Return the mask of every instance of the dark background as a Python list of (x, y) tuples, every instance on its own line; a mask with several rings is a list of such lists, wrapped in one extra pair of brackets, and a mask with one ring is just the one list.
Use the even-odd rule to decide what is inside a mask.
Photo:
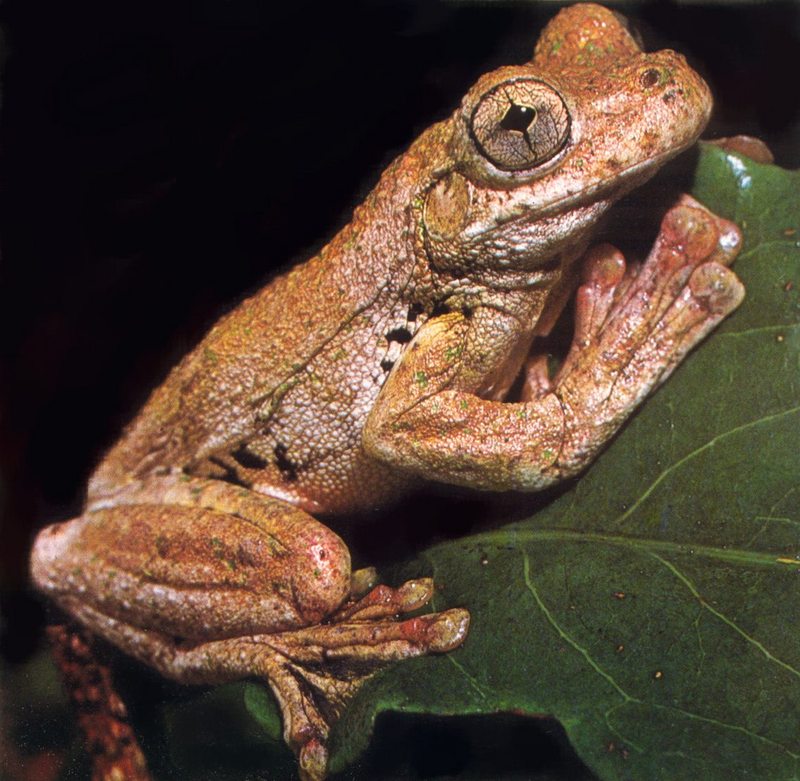
[[(43, 608), (26, 588), (26, 552), (37, 527), (78, 513), (87, 473), (165, 373), (222, 312), (281, 268), (312, 253), (343, 224), (387, 163), (430, 123), (449, 114), (477, 76), (495, 66), (527, 60), (540, 27), (556, 11), (558, 4), (444, 3), (427, 1), (269, 4), (258, 0), (210, 0), (191, 2), (50, 2), (7, 0), (1, 8), (6, 59), (3, 78), (0, 309), (0, 585), (3, 670), (9, 675), (42, 647)], [(783, 167), (800, 164), (800, 94), (796, 78), (800, 36), (800, 4), (679, 4), (651, 3), (614, 5), (632, 19), (650, 49), (668, 46), (681, 50), (712, 85), (717, 107), (707, 137), (751, 132), (768, 141)], [(516, 744), (539, 741), (566, 778), (578, 778), (561, 745), (527, 728)], [(419, 744), (449, 727), (404, 723), (389, 729), (400, 747)], [(381, 547), (381, 538), (356, 538), (365, 559)], [(409, 539), (412, 548), (431, 536)]]

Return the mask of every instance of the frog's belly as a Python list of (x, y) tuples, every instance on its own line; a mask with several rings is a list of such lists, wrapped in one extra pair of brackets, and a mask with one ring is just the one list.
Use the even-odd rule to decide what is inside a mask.
[(192, 474), (227, 480), (284, 500), (311, 512), (337, 513), (372, 508), (396, 497), (410, 482), (407, 474), (369, 458), (363, 451), (361, 440), (363, 426), (380, 390), (382, 379), (367, 373), (359, 379), (355, 374), (343, 377), (328, 376), (327, 381), (314, 374), (313, 367), (309, 367), (303, 379), (283, 396), (278, 407), (244, 439), (231, 443), (193, 463), (185, 470)]
[(333, 456), (319, 459), (316, 463), (307, 467), (300, 467), (296, 473), (289, 471), (294, 468), (284, 462), (279, 466), (273, 464), (266, 468), (253, 480), (252, 489), (288, 502), (313, 514), (322, 513), (345, 513), (376, 508), (401, 495), (410, 485), (409, 477), (403, 473), (366, 457), (360, 448), (354, 448)]
[(322, 418), (303, 419), (296, 416), (284, 424), (278, 419), (260, 445), (274, 457), (252, 480), (253, 489), (290, 502), (312, 513), (340, 513), (373, 508), (394, 498), (408, 485), (409, 477), (405, 473), (367, 457), (361, 445), (361, 427), (353, 429), (344, 422)]

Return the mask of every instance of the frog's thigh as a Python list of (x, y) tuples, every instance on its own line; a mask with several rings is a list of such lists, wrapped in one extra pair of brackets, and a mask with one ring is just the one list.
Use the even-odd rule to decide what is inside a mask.
[(189, 683), (214, 683), (254, 675), (267, 679), (283, 714), (285, 740), (298, 755), (303, 779), (317, 781), (326, 775), (328, 729), (369, 675), (392, 661), (455, 648), (466, 636), (470, 616), (460, 609), (399, 619), (429, 601), (434, 591), (430, 579), (409, 582), (394, 590), (380, 585), (359, 600), (346, 600), (351, 584), (348, 550), (335, 534), (298, 509), (227, 484), (179, 477), (155, 480), (132, 487), (110, 507), (97, 507), (79, 518), (44, 530), (35, 543), (31, 569), (36, 583), (82, 624), (170, 678)]
[[(181, 639), (205, 640), (259, 633), (273, 633), (317, 623), (341, 605), (350, 589), (350, 564), (347, 549), (338, 536), (304, 512), (277, 500), (251, 494), (233, 508), (228, 501), (213, 502), (225, 509), (177, 503), (160, 503), (161, 499), (181, 501), (186, 497), (173, 487), (157, 496), (159, 503), (139, 503), (145, 496), (128, 497), (133, 503), (97, 509), (71, 521), (44, 529), (36, 542), (31, 566), (35, 582), (67, 610), (102, 634), (109, 634), (98, 622), (104, 615), (112, 622)], [(210, 498), (200, 491), (194, 491), (200, 503)], [(157, 494), (151, 488), (139, 493)]]

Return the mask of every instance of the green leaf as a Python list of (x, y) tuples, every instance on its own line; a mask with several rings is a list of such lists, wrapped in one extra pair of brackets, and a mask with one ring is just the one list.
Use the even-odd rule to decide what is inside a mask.
[[(747, 240), (735, 267), (747, 288), (746, 302), (684, 364), (639, 412), (612, 445), (572, 487), (530, 519), (431, 548), (385, 575), (390, 583), (420, 575), (434, 575), (438, 589), (434, 607), (466, 606), (473, 616), (466, 646), (451, 654), (400, 663), (375, 677), (357, 697), (333, 732), (333, 767), (341, 770), (365, 749), (377, 713), (388, 711), (436, 714), (550, 713), (560, 721), (577, 753), (601, 780), (782, 781), (800, 778), (800, 598), (797, 590), (800, 544), (800, 296), (800, 175), (704, 147), (692, 192), (712, 209), (742, 225)], [(140, 688), (147, 707), (132, 708), (134, 723), (157, 778), (292, 778), (297, 764), (281, 740), (277, 711), (267, 688), (260, 684), (234, 684), (201, 694), (155, 681), (132, 665), (126, 700)], [(15, 716), (22, 746), (41, 724), (41, 709), (23, 674), (10, 685), (30, 717)], [(54, 678), (47, 713), (62, 713), (47, 723), (48, 746), (64, 751), (66, 717)], [(84, 777), (88, 770), (82, 749), (65, 763), (63, 778)]]
[(392, 572), (392, 580), (433, 574), (438, 587), (434, 609), (465, 605), (472, 613), (472, 628), (465, 646), (452, 654), (402, 663), (376, 677), (364, 688), (334, 732), (333, 767), (341, 768), (362, 750), (377, 712), (392, 710), (444, 714), (467, 714), (509, 711), (556, 716), (581, 758), (602, 779), (767, 779), (775, 781), (800, 778), (800, 480), (797, 467), (800, 444), (800, 176), (704, 146), (692, 193), (716, 212), (741, 224), (747, 240), (735, 268), (748, 289), (745, 303), (685, 362), (574, 486), (528, 520), (434, 547)]

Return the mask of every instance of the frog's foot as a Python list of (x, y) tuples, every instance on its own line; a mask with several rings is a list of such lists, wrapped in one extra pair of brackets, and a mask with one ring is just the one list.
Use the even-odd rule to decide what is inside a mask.
[[(462, 643), (468, 630), (469, 616), (466, 610), (457, 609), (400, 620), (396, 615), (413, 610), (427, 602), (432, 595), (433, 585), (430, 578), (408, 582), (396, 590), (380, 585), (362, 599), (345, 606), (328, 623), (277, 635), (253, 639), (252, 651), (264, 665), (264, 673), (282, 711), (285, 740), (298, 756), (302, 777), (311, 781), (324, 778), (327, 765), (327, 740), (330, 728), (365, 681), (390, 662), (426, 654), (451, 651)], [(271, 647), (266, 656), (258, 644), (261, 640)]]
[(351, 575), (350, 594), (350, 600), (353, 601), (365, 596), (377, 585), (379, 581), (377, 570), (373, 567), (367, 567), (353, 571)]
[(328, 736), (330, 729), (354, 695), (369, 677), (390, 663), (423, 655), (450, 651), (462, 644), (468, 631), (469, 613), (461, 608), (399, 620), (399, 616), (425, 605), (433, 595), (433, 581), (426, 578), (408, 582), (396, 589), (379, 585), (361, 599), (349, 601), (324, 623), (285, 632), (239, 636), (203, 642), (176, 639), (163, 633), (145, 630), (123, 623), (78, 600), (66, 599), (62, 605), (80, 621), (116, 645), (159, 670), (163, 675), (185, 683), (213, 684), (255, 676), (265, 679), (274, 693), (282, 714), (285, 740), (298, 757), (303, 781), (318, 781), (326, 776)]
[(623, 256), (608, 244), (596, 248), (587, 255), (583, 282), (577, 293), (575, 334), (572, 347), (555, 379), (554, 389), (565, 409), (572, 410), (573, 432), (567, 432), (563, 458), (567, 461), (590, 450), (606, 435), (592, 429), (612, 432), (643, 397), (665, 380), (685, 355), (743, 300), (744, 288), (729, 266), (741, 247), (741, 234), (734, 224), (717, 217), (689, 196), (683, 196), (664, 218), (655, 246), (642, 266), (636, 270), (627, 269)]

